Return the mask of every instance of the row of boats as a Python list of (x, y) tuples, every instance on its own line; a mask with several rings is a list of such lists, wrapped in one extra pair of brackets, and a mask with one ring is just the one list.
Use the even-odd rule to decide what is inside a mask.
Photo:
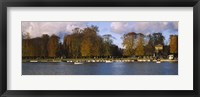
[[(161, 60), (151, 60), (139, 59), (137, 60), (92, 60), (80, 61), (82, 60), (78, 61), (74, 61), (70, 60), (64, 61), (65, 62), (77, 64), (83, 64), (85, 62), (89, 63), (98, 62), (112, 63), (115, 62), (136, 62), (134, 61), (141, 62), (152, 62), (161, 63)], [(34, 60), (30, 60), (30, 62), (49, 62), (47, 61), (40, 61)], [(60, 60), (52, 60), (54, 61), (49, 61), (50, 62), (63, 62)]]
[[(134, 62), (134, 60), (105, 60), (105, 63), (109, 63), (118, 62)], [(75, 64), (83, 64), (85, 62), (77, 61), (75, 62), (73, 63)], [(145, 60), (141, 60), (137, 62), (151, 62), (151, 60), (143, 61)], [(162, 62), (159, 60), (153, 60), (153, 62), (160, 63)], [(95, 62), (94, 60), (93, 62)]]

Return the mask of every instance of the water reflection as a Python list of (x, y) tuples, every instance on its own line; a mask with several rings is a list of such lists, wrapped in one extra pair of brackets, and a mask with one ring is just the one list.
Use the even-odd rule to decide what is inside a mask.
[(176, 63), (164, 62), (159, 64), (152, 62), (142, 62), (124, 63), (120, 62), (106, 63), (87, 63), (76, 65), (75, 65), (72, 63), (61, 62), (59, 63), (23, 63), (22, 66), (22, 74), (25, 75), (177, 75), (178, 73), (178, 63)]

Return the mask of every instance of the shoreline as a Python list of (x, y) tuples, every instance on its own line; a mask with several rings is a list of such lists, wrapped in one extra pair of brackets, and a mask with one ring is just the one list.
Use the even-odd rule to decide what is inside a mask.
[[(95, 63), (102, 62), (108, 63), (113, 62), (157, 62), (159, 61), (155, 59), (132, 59), (128, 58), (130, 59), (126, 58), (128, 59), (124, 58), (125, 59), (120, 58), (118, 59), (22, 59), (22, 62), (25, 63), (29, 62), (33, 63), (36, 62), (34, 63), (41, 62), (46, 63), (50, 62), (54, 63), (52, 62), (65, 62), (69, 63), (80, 62), (92, 63), (97, 62)], [(178, 62), (178, 60), (162, 59), (159, 60), (161, 62)]]

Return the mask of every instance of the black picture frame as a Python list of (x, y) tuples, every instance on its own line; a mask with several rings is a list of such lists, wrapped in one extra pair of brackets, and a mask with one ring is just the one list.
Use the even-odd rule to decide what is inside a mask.
[[(200, 0), (100, 0), (96, 1), (92, 0), (1, 0), (0, 3), (0, 93), (1, 97), (87, 97), (101, 97), (137, 97), (198, 97), (200, 93), (199, 90), (200, 73), (199, 58), (199, 54), (200, 54), (198, 50), (200, 45), (199, 43), (200, 39), (199, 40), (200, 34), (199, 35), (200, 29)], [(7, 7), (193, 7), (193, 23), (194, 27), (193, 34), (193, 58), (194, 56), (193, 63), (194, 66), (193, 71), (193, 85), (194, 89), (192, 90), (116, 90), (118, 91), (112, 90), (79, 90), (73, 91), (75, 90), (62, 91), (52, 90), (54, 91), (46, 90), (39, 90), (35, 91), (25, 90), (7, 90)], [(36, 85), (38, 84), (36, 83), (32, 83)]]

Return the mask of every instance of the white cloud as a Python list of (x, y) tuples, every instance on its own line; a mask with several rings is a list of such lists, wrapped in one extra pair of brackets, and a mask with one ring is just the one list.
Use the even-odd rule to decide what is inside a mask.
[(172, 34), (173, 33), (176, 33), (178, 29), (178, 22), (176, 21), (174, 22), (112, 22), (111, 25), (111, 31), (115, 33), (123, 34), (124, 33), (133, 32), (147, 34), (158, 32), (165, 32), (165, 30), (170, 30)]
[(43, 34), (49, 34), (47, 35), (58, 34), (59, 32), (70, 33), (68, 34), (72, 33), (72, 29), (76, 28), (77, 27), (82, 28), (86, 27), (86, 22), (22, 22), (22, 33), (26, 33), (29, 32), (31, 37), (33, 38), (34, 37), (39, 37)]
[(120, 33), (118, 34), (124, 33), (130, 31), (131, 31), (131, 27), (128, 22), (112, 22), (111, 25), (111, 31), (113, 32)]

